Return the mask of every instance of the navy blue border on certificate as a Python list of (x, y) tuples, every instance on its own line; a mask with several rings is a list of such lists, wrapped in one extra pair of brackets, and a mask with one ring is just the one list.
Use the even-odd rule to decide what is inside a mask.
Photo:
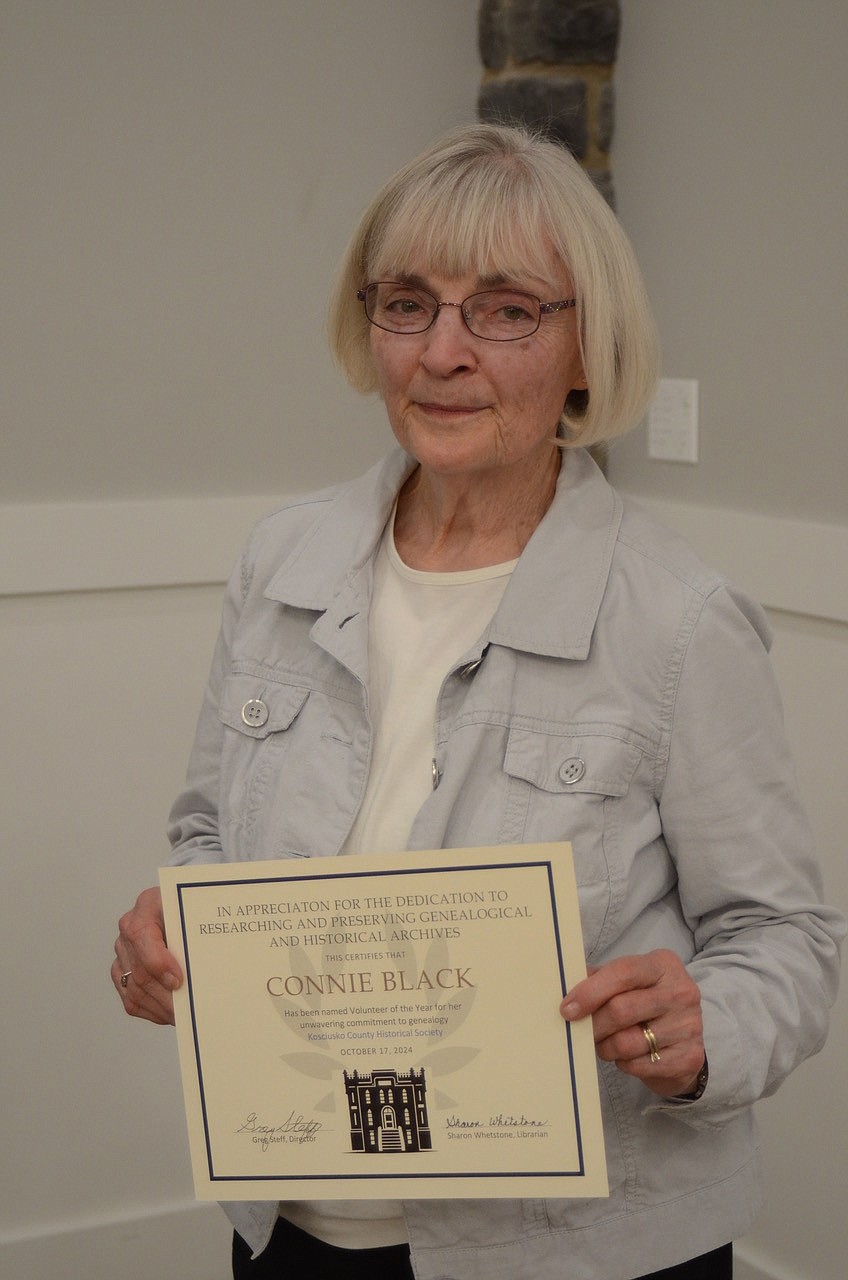
[(322, 882), (403, 875), (452, 872), (542, 869), (546, 871), (561, 991), (564, 998), (568, 991), (551, 861), (546, 859), (497, 863), (472, 862), (447, 866), (405, 866), (374, 871), (347, 871), (279, 876), (230, 878), (183, 882), (176, 885), (185, 959), (186, 979), (206, 1151), (208, 1178), (211, 1183), (313, 1182), (318, 1190), (322, 1182), (352, 1182), (383, 1181), (394, 1184), (407, 1180), (492, 1179), (585, 1177), (584, 1149), (570, 1023), (563, 1022), (568, 1061), (577, 1148), (577, 1168), (568, 1170), (515, 1171), (481, 1172), (436, 1172), (327, 1174), (277, 1173), (243, 1175), (215, 1173), (203, 1076), (203, 1068), (197, 1023), (183, 895), (193, 889), (206, 889), (229, 885)]

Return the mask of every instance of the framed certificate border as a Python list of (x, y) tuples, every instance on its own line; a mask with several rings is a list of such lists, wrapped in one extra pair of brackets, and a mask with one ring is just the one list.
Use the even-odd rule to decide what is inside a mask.
[(351, 858), (214, 864), (160, 870), (168, 944), (182, 964), (187, 979), (174, 998), (194, 1181), (199, 1199), (333, 1199), (607, 1195), (607, 1185), (591, 1022), (564, 1023), (558, 1002), (586, 974), (570, 845), (560, 843), (416, 852)]

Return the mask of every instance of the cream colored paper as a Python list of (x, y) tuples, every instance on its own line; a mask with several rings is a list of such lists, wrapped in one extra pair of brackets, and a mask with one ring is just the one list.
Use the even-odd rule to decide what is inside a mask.
[(206, 865), (164, 869), (160, 872), (169, 945), (184, 966), (187, 980), (174, 999), (196, 1194), (202, 1199), (606, 1196), (607, 1186), (596, 1069), (590, 1021), (567, 1025), (557, 1011), (562, 995), (586, 974), (570, 845), (548, 844), (403, 853), (390, 856)]

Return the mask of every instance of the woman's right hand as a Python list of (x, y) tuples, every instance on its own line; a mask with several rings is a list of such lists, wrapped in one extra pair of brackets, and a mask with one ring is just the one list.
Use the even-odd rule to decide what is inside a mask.
[(160, 889), (156, 887), (142, 892), (131, 910), (121, 917), (115, 948), (116, 957), (111, 968), (112, 980), (128, 1015), (145, 1019), (158, 1024), (174, 1024), (172, 992), (181, 985), (183, 979), (179, 964), (166, 946)]

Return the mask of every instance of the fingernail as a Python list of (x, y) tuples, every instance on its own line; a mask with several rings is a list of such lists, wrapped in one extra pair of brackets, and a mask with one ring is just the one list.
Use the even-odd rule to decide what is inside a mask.
[(561, 1007), (561, 1012), (564, 1017), (572, 1019), (580, 1016), (581, 1012), (579, 1004), (575, 1000), (567, 999), (562, 1002)]
[(169, 972), (164, 975), (163, 983), (166, 988), (172, 991), (178, 988), (179, 984), (178, 980), (174, 974)]

